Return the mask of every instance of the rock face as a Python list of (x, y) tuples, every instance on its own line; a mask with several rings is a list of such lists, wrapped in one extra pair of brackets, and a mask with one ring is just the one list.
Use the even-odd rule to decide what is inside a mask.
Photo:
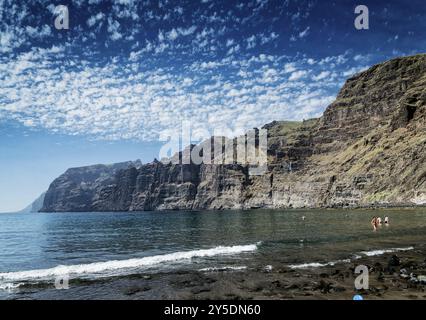
[(148, 164), (132, 163), (71, 169), (52, 183), (46, 195), (42, 211), (135, 211), (158, 210), (207, 210), (220, 209), (350, 207), (381, 205), (426, 205), (426, 54), (392, 60), (373, 67), (349, 79), (341, 90), (336, 100), (327, 109), (322, 118), (299, 123), (291, 122), (274, 122), (265, 126), (268, 131), (268, 168), (266, 174), (259, 176), (250, 176), (248, 167), (236, 164), (225, 165), (191, 164), (184, 165), (166, 164), (158, 161)]
[[(41, 211), (46, 212), (62, 212), (67, 211), (71, 212), (92, 211), (96, 211), (96, 199), (103, 194), (112, 186), (117, 186), (117, 176), (131, 170), (135, 170), (142, 164), (138, 161), (136, 162), (127, 162), (110, 165), (97, 165), (85, 167), (68, 169), (65, 173), (55, 180), (50, 186), (44, 198), (44, 204)], [(117, 202), (116, 207), (120, 206)]]
[(46, 192), (45, 192), (41, 194), (35, 201), (25, 208), (22, 210), (18, 212), (20, 213), (36, 213), (40, 211), (43, 207), (44, 201), (44, 199)]

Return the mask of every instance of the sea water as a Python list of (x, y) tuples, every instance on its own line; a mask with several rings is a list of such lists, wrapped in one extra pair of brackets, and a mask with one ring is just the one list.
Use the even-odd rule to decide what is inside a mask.
[[(0, 214), (0, 298), (6, 298), (21, 285), (47, 282), (52, 283), (59, 277), (91, 279), (183, 270), (197, 270), (201, 272), (243, 272), (249, 269), (264, 269), (285, 266), (300, 270), (351, 262), (364, 256), (380, 255), (386, 253), (412, 250), (426, 242), (426, 208), (413, 209), (365, 210), (262, 210), (209, 212), (73, 213)], [(390, 224), (374, 231), (369, 222), (373, 216), (390, 217)]]

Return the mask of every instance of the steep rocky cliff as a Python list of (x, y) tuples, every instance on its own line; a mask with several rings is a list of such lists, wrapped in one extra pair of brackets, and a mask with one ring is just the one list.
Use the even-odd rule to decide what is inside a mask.
[(273, 208), (329, 207), (352, 207), (378, 205), (426, 205), (426, 54), (392, 60), (373, 67), (347, 80), (336, 99), (327, 109), (322, 117), (301, 123), (289, 122), (274, 122), (265, 126), (268, 131), (268, 168), (266, 174), (259, 176), (250, 176), (248, 166), (235, 165), (175, 165), (156, 161), (145, 165), (131, 163), (109, 166), (99, 166), (71, 169), (52, 183), (46, 195), (42, 211), (126, 211)]
[[(93, 203), (99, 195), (105, 193), (109, 186), (117, 186), (117, 175), (133, 170), (141, 166), (140, 161), (134, 162), (127, 162), (110, 165), (98, 165), (69, 169), (51, 184), (44, 198), (44, 204), (41, 211), (57, 211), (61, 212), (66, 211), (74, 212), (85, 211), (91, 211), (95, 210)], [(124, 207), (123, 203), (116, 203), (117, 208), (120, 205)]]
[(46, 193), (44, 191), (38, 198), (25, 208), (18, 212), (19, 213), (36, 213), (40, 211), (43, 207), (44, 202), (44, 198)]

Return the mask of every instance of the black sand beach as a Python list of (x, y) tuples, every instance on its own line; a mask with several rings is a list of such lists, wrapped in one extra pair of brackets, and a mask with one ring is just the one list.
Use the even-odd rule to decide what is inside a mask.
[[(254, 270), (242, 270), (238, 271), (222, 270), (207, 272), (183, 272), (161, 273), (148, 276), (138, 275), (92, 281), (71, 281), (69, 290), (55, 290), (51, 284), (40, 287), (23, 287), (16, 291), (10, 299), (116, 299), (145, 300), (160, 299), (183, 300), (289, 300), (295, 299), (314, 300), (351, 300), (357, 294), (362, 295), (365, 300), (418, 300), (426, 298), (426, 248), (422, 246), (410, 251), (384, 254), (377, 256), (360, 258), (354, 263), (340, 264), (308, 269), (293, 269), (286, 267), (275, 266)], [(363, 290), (359, 291), (354, 289), (355, 268), (359, 265), (366, 265), (369, 269), (369, 290)]]

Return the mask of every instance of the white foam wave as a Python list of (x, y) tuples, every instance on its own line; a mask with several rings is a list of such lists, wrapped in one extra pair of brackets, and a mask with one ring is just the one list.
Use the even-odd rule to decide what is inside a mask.
[(382, 254), (391, 253), (400, 252), (414, 250), (414, 247), (409, 247), (405, 248), (396, 248), (379, 250), (365, 251), (360, 253), (370, 257), (373, 256), (384, 255)]
[(160, 264), (178, 262), (184, 260), (189, 260), (195, 258), (210, 257), (222, 255), (232, 255), (247, 252), (252, 252), (257, 250), (258, 244), (238, 246), (228, 246), (230, 247), (221, 246), (210, 249), (206, 249), (183, 252), (177, 252), (169, 254), (146, 257), (135, 259), (102, 262), (96, 263), (53, 267), (55, 268), (4, 273), (0, 273), (0, 282), (7, 282), (55, 279), (58, 277), (65, 276), (94, 275), (102, 276), (103, 275), (112, 275), (116, 272), (123, 271), (127, 269), (132, 269), (155, 266)]
[(24, 284), (22, 283), (15, 284), (11, 283), (3, 283), (5, 284), (0, 284), (0, 290), (6, 290), (10, 291), (16, 289), (22, 285)]
[[(347, 259), (328, 262), (322, 263), (318, 262), (308, 263), (301, 264), (289, 265), (290, 268), (295, 269), (300, 269), (319, 268), (329, 266), (333, 266), (337, 264), (348, 263), (349, 263), (353, 260), (357, 260), (362, 258), (363, 257), (357, 254), (353, 255), (352, 259)], [(398, 252), (409, 251), (414, 249), (414, 247), (408, 247), (404, 248), (397, 248), (377, 250), (368, 251), (364, 251), (359, 254), (369, 257), (381, 255), (388, 253), (393, 253)]]
[(238, 267), (230, 266), (226, 266), (224, 267), (212, 267), (200, 269), (197, 271), (202, 272), (218, 272), (235, 271), (242, 271), (247, 269), (247, 266), (236, 266)]
[(293, 265), (289, 265), (290, 268), (295, 269), (302, 269), (317, 268), (329, 266), (333, 266), (337, 264), (348, 263), (352, 262), (351, 261), (350, 259), (344, 259), (346, 260), (341, 260), (333, 261), (325, 263), (321, 263), (317, 262), (300, 264)]

